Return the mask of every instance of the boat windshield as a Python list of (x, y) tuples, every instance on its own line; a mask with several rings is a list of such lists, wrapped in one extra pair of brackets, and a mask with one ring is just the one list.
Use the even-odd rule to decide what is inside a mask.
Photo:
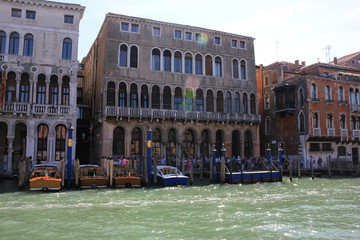
[(94, 169), (91, 168), (87, 169), (82, 169), (81, 172), (81, 176), (103, 176), (103, 172), (102, 169), (98, 168), (100, 169)]
[(46, 170), (37, 170), (39, 171), (34, 171), (31, 177), (32, 178), (43, 177), (47, 177), (58, 178), (61, 176), (56, 172), (58, 171)]
[(128, 177), (130, 175), (135, 175), (133, 169), (121, 168), (117, 169), (114, 169), (113, 175), (115, 176), (124, 177)]
[(162, 168), (158, 170), (164, 175), (169, 174), (174, 174), (179, 175), (181, 174), (179, 170), (174, 168)]

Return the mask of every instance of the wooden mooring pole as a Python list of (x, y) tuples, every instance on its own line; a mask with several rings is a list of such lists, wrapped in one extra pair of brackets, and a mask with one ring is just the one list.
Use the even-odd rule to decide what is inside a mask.
[(313, 181), (314, 179), (314, 165), (313, 158), (310, 158), (311, 170), (311, 177)]
[(204, 166), (204, 160), (202, 157), (200, 160), (200, 180), (203, 180), (203, 176)]
[(190, 160), (190, 177), (189, 181), (190, 185), (193, 185), (194, 177), (194, 159), (190, 159), (189, 162)]
[(225, 183), (225, 159), (222, 155), (221, 160), (221, 183)]
[(209, 169), (210, 173), (209, 171), (210, 178), (210, 182), (213, 182), (214, 178), (213, 174), (214, 176), (213, 165), (213, 159), (214, 158), (210, 157), (210, 164)]
[(62, 158), (61, 157), (60, 164), (60, 168), (61, 182), (61, 186), (64, 187), (65, 173), (65, 160)]
[(329, 155), (328, 158), (327, 164), (328, 170), (328, 174), (330, 179), (332, 177), (331, 168), (331, 155)]
[(292, 166), (292, 161), (290, 158), (289, 163), (289, 171), (290, 181), (292, 181), (292, 173), (293, 175)]
[(113, 183), (113, 159), (110, 159), (109, 164), (109, 168), (108, 166), (109, 170), (109, 186), (112, 187)]
[(157, 159), (155, 158), (153, 158), (153, 164), (154, 178), (153, 182), (154, 180), (154, 184), (157, 184)]
[(298, 157), (298, 178), (301, 178), (301, 159), (302, 158)]
[(78, 187), (79, 185), (79, 173), (80, 169), (79, 171), (80, 162), (78, 158), (76, 158), (74, 164), (74, 172), (75, 182), (75, 186)]
[(21, 157), (19, 164), (19, 188), (20, 190), (24, 189), (24, 188), (26, 184), (26, 161), (25, 157)]

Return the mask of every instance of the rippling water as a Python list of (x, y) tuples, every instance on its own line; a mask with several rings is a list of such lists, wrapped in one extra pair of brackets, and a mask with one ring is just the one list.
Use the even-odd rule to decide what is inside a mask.
[(360, 239), (360, 178), (338, 179), (317, 179), (313, 181), (307, 178), (295, 179), (291, 183), (285, 177), (284, 182), (247, 185), (227, 185), (216, 184), (201, 186), (129, 189), (114, 189), (71, 191), (52, 193), (17, 192), (0, 194), (0, 239), (157, 239)]

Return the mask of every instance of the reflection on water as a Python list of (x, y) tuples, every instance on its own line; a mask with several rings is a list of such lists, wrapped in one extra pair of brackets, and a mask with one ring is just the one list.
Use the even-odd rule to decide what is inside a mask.
[(203, 186), (130, 189), (106, 189), (100, 190), (66, 191), (55, 193), (43, 193), (13, 192), (0, 194), (0, 225), (1, 239), (29, 239), (35, 237), (39, 239), (178, 239), (339, 239), (360, 239), (360, 179), (319, 179), (313, 180), (302, 178), (292, 182), (272, 183), (245, 185), (214, 184)]

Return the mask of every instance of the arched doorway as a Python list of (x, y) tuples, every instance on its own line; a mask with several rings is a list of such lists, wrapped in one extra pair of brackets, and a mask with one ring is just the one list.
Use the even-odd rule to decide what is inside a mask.
[(184, 132), (183, 136), (183, 140), (181, 152), (181, 157), (184, 158), (188, 159), (191, 158), (191, 159), (195, 158), (195, 137), (193, 131), (189, 129), (188, 129)]
[(143, 135), (142, 130), (138, 127), (137, 127), (133, 129), (131, 135), (131, 157), (138, 159), (143, 156), (142, 152), (143, 146)]
[(21, 158), (25, 156), (26, 154), (26, 142), (27, 130), (27, 126), (23, 123), (17, 123), (15, 127), (15, 133), (13, 145), (13, 155), (12, 171), (18, 171), (18, 166)]
[(159, 128), (154, 128), (152, 131), (152, 148), (151, 150), (152, 156), (154, 159), (158, 159), (161, 158), (161, 132)]
[(5, 122), (0, 122), (0, 159), (2, 160), (2, 164), (4, 165), (0, 165), (0, 173), (3, 173), (3, 171), (7, 170), (7, 163), (8, 153), (7, 134), (7, 124), (3, 123)]
[(176, 134), (176, 130), (174, 129), (170, 129), (168, 133), (168, 140), (166, 150), (166, 157), (169, 161), (171, 158), (171, 160), (176, 158), (176, 139), (177, 141)]
[(249, 130), (245, 132), (244, 150), (244, 156), (247, 158), (251, 158), (253, 155), (253, 145), (252, 134), (250, 130)]
[(200, 156), (202, 159), (206, 157), (209, 157), (210, 141), (210, 137), (209, 130), (205, 130), (202, 132), (201, 139), (202, 139), (200, 147)]
[(222, 146), (224, 142), (224, 140), (223, 131), (221, 130), (217, 130), (216, 133), (216, 141), (215, 145), (216, 151), (216, 155), (217, 157), (221, 157), (222, 155), (222, 151), (221, 153)]
[(125, 132), (124, 128), (120, 127), (116, 127), (113, 132), (113, 158), (116, 159), (122, 158), (125, 157)]
[(235, 157), (240, 156), (241, 152), (240, 135), (239, 131), (237, 130), (236, 130), (232, 132), (232, 155), (230, 155)]

